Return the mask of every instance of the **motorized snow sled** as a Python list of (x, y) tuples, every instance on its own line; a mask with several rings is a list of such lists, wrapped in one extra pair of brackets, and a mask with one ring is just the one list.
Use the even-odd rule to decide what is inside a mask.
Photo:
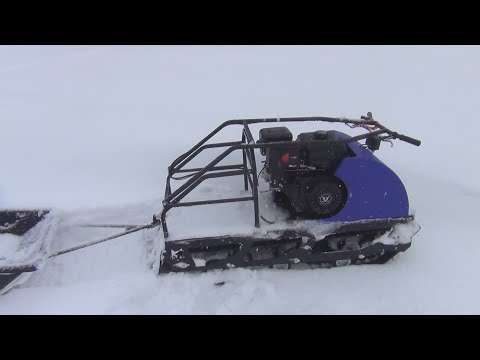
[[(369, 114), (358, 119), (318, 117), (276, 118), (230, 120), (220, 125), (188, 151), (180, 156), (169, 166), (162, 209), (154, 215), (151, 223), (140, 225), (125, 225), (85, 224), (81, 226), (116, 228), (125, 228), (122, 232), (50, 254), (46, 233), (52, 230), (44, 222), (51, 210), (0, 210), (0, 234), (9, 234), (24, 238), (22, 249), (24, 256), (0, 257), (0, 290), (11, 288), (18, 277), (38, 270), (38, 259), (47, 259), (143, 230), (157, 228), (162, 237), (158, 273), (198, 271), (244, 267), (281, 267), (312, 266), (329, 267), (365, 264), (382, 264), (409, 248), (413, 237), (419, 229), (410, 210), (407, 192), (400, 178), (374, 154), (383, 142), (398, 139), (417, 146), (422, 143), (418, 140), (398, 133), (383, 126)], [(251, 223), (219, 235), (182, 237), (180, 233), (171, 233), (167, 221), (177, 208), (210, 207), (229, 203), (237, 204), (236, 209), (246, 210)], [(185, 198), (201, 188), (205, 180), (240, 177), (242, 187), (233, 192), (237, 196), (227, 196), (220, 190), (212, 192), (215, 198), (185, 201)], [(367, 131), (353, 137), (336, 130), (317, 130), (299, 133), (295, 138), (286, 123), (298, 124), (306, 122), (342, 123), (351, 128), (359, 128)], [(242, 134), (238, 141), (214, 143), (209, 141), (224, 129), (239, 126)], [(208, 149), (224, 150), (204, 166), (187, 167), (194, 159), (198, 160)], [(227, 157), (232, 158), (237, 153), (236, 164), (222, 164)], [(251, 128), (256, 125), (261, 127), (255, 140)], [(232, 216), (232, 226), (245, 218)], [(259, 189), (265, 184), (266, 190)], [(266, 215), (264, 209), (270, 209)]]

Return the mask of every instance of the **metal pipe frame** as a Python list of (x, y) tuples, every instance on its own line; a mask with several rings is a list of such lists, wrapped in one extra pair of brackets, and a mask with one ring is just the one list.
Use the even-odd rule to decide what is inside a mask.
[[(175, 159), (169, 167), (163, 204), (164, 208), (160, 214), (160, 218), (165, 238), (168, 238), (168, 230), (166, 222), (166, 212), (175, 207), (205, 205), (252, 200), (254, 204), (254, 212), (255, 226), (260, 227), (258, 192), (258, 177), (254, 149), (265, 149), (273, 147), (289, 150), (316, 143), (312, 141), (256, 143), (249, 127), (250, 124), (295, 122), (310, 122), (314, 121), (374, 126), (379, 129), (347, 139), (342, 139), (331, 141), (333, 143), (351, 143), (382, 134), (387, 134), (392, 138), (401, 140), (417, 146), (422, 143), (418, 140), (392, 131), (370, 117), (355, 119), (324, 117), (296, 117), (291, 118), (238, 119), (226, 121), (216, 128), (188, 151)], [(247, 192), (251, 186), (252, 196), (247, 197), (213, 200), (205, 200), (180, 203), (180, 201), (206, 179), (231, 176), (244, 176), (244, 187)], [(205, 144), (209, 140), (223, 129), (232, 125), (242, 125), (242, 141)], [(197, 168), (183, 169), (187, 164), (205, 149), (227, 147), (224, 151), (203, 168)], [(170, 182), (174, 174), (187, 172), (193, 173), (185, 183), (172, 192)], [(218, 166), (220, 162), (233, 152), (242, 150), (242, 164)]]

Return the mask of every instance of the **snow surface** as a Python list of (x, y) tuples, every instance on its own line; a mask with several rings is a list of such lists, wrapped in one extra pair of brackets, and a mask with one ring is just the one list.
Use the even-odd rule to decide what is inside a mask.
[[(479, 267), (476, 262), (480, 249), (476, 229), (480, 194), (475, 127), (480, 108), (477, 98), (480, 91), (480, 47), (476, 46), (121, 46), (0, 46), (0, 208), (56, 208), (55, 224), (44, 225), (45, 243), (40, 244), (40, 250), (53, 252), (110, 234), (112, 230), (75, 228), (71, 226), (89, 222), (139, 224), (149, 223), (153, 214), (161, 210), (167, 166), (175, 159), (224, 120), (235, 118), (303, 116), (335, 116), (358, 117), (369, 111), (389, 128), (422, 140), (420, 148), (398, 141), (384, 145), (377, 155), (400, 175), (409, 193), (412, 211), (422, 228), (413, 241), (412, 247), (385, 265), (355, 266), (331, 269), (265, 270), (238, 269), (197, 274), (155, 275), (160, 244), (158, 229), (141, 232), (48, 260), (20, 286), (0, 297), (0, 314), (385, 314), (480, 313)], [(246, 231), (252, 224), (251, 203), (206, 206), (198, 213), (185, 208), (172, 210), (168, 215), (172, 236), (199, 235), (225, 231)], [(190, 197), (219, 196), (232, 187), (241, 191), (241, 177), (203, 183), (200, 191)], [(16, 242), (2, 235), (1, 257), (9, 254)], [(214, 138), (220, 142), (238, 138), (238, 128)], [(293, 132), (316, 129), (311, 125), (291, 126)], [(30, 258), (36, 248), (25, 247), (22, 256)], [(272, 210), (262, 210), (275, 217), (283, 215)], [(327, 126), (348, 132), (345, 126)], [(212, 159), (213, 150), (202, 159)], [(251, 132), (258, 134), (258, 125)]]
[(19, 248), (21, 238), (22, 237), (11, 234), (0, 234), (0, 260), (7, 259), (5, 258), (10, 258), (17, 253)]

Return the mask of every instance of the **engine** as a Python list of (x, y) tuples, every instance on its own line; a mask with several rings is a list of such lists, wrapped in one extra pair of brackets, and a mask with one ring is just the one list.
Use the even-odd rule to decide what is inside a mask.
[(270, 184), (270, 188), (274, 191), (274, 199), (277, 204), (289, 210), (292, 216), (300, 215), (309, 218), (327, 218), (335, 215), (343, 208), (347, 200), (348, 192), (344, 183), (334, 175), (336, 168), (345, 157), (354, 155), (345, 143), (338, 142), (337, 134), (333, 131), (320, 131), (300, 133), (295, 141), (289, 129), (285, 127), (261, 128), (259, 135), (259, 143), (280, 143), (260, 150), (266, 158), (262, 176)]

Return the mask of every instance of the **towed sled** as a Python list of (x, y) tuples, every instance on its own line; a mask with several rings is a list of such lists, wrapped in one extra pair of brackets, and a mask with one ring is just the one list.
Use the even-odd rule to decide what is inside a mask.
[[(41, 267), (48, 259), (141, 231), (158, 227), (162, 243), (158, 268), (158, 273), (199, 271), (245, 267), (283, 267), (312, 266), (329, 267), (366, 264), (383, 264), (400, 252), (407, 250), (419, 228), (410, 212), (407, 192), (400, 178), (386, 165), (374, 155), (382, 143), (398, 139), (417, 146), (422, 143), (418, 140), (392, 131), (373, 119), (369, 113), (359, 119), (319, 117), (277, 118), (234, 120), (224, 122), (169, 166), (161, 212), (153, 214), (151, 223), (139, 225), (107, 224), (82, 224), (81, 227), (122, 228), (121, 232), (56, 252), (50, 252), (50, 243), (56, 228), (55, 217), (49, 209), (22, 210), (14, 209), (0, 210), (0, 241), (10, 241), (9, 237), (17, 239), (15, 248), (0, 254), (0, 293), (5, 293)], [(179, 236), (168, 228), (167, 219), (175, 214), (175, 208), (211, 206), (229, 203), (250, 203), (249, 214), (252, 223), (216, 236)], [(243, 177), (242, 188), (231, 196), (218, 197), (228, 192), (218, 188), (214, 198), (185, 201), (186, 197), (200, 188), (205, 180), (235, 177)], [(321, 130), (299, 133), (295, 140), (286, 123), (298, 124), (302, 122), (344, 123), (349, 127), (364, 129), (364, 133), (353, 136), (334, 130)], [(208, 141), (226, 128), (235, 126), (241, 127), (241, 139), (237, 141), (214, 143)], [(210, 149), (224, 150), (205, 166), (195, 167), (186, 166)], [(252, 135), (251, 126), (261, 125), (257, 141)], [(222, 161), (236, 156), (239, 163), (224, 165)], [(232, 216), (232, 225), (239, 221), (244, 218)], [(269, 188), (262, 190), (263, 184)]]

